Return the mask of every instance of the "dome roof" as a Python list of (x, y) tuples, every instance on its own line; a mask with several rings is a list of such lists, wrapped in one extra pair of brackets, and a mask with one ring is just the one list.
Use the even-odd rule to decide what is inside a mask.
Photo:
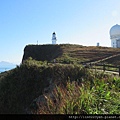
[(110, 30), (110, 35), (111, 37), (116, 36), (120, 36), (120, 25), (117, 24), (113, 26)]

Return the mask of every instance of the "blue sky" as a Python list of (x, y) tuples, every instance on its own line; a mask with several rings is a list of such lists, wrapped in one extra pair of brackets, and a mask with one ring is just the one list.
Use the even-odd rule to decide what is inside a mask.
[(21, 62), (23, 54), (24, 47), (29, 44), (36, 44), (38, 39), (39, 44), (51, 44), (52, 32), (56, 31), (57, 40), (58, 38), (57, 43), (60, 44), (64, 43), (77, 44), (88, 46), (96, 46), (97, 42), (99, 42), (101, 46), (106, 46), (110, 47), (111, 46), (111, 42), (109, 36), (109, 30), (112, 26), (116, 24), (120, 24), (120, 0), (0, 0), (0, 61), (6, 61), (18, 64)]

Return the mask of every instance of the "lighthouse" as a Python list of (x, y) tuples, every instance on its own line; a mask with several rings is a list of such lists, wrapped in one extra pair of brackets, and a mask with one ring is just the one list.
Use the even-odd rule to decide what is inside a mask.
[(53, 32), (52, 37), (52, 44), (56, 44), (57, 39), (56, 38), (56, 34), (57, 33)]

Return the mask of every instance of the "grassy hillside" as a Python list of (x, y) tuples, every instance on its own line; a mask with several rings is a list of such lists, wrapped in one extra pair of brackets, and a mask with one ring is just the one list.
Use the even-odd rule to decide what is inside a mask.
[(30, 61), (27, 61), (19, 67), (19, 66), (16, 68), (10, 71), (3, 74), (0, 74), (0, 113), (24, 113), (26, 108), (29, 106), (32, 101), (40, 95), (41, 95), (45, 87), (48, 87), (50, 81), (52, 82), (56, 81), (60, 79), (64, 83), (70, 76), (71, 80), (74, 80), (80, 78), (80, 77), (85, 75), (85, 74), (81, 69), (81, 68), (76, 66), (76, 67), (72, 65), (65, 65), (55, 64), (57, 65), (51, 64), (47, 65), (46, 63), (41, 63), (43, 62), (28, 60)]
[[(86, 62), (90, 62), (102, 59), (116, 54), (120, 53), (120, 49), (107, 47), (101, 47), (89, 46), (89, 47), (78, 45), (66, 44), (62, 44), (60, 45), (30, 45), (26, 46), (24, 50), (23, 61), (31, 57), (36, 60), (45, 61), (45, 60), (51, 62), (49, 61), (53, 61), (53, 59), (56, 59), (56, 62), (69, 63), (77, 63)], [(120, 66), (120, 59), (116, 58), (114, 58), (114, 63), (111, 59), (110, 61), (108, 60), (105, 62), (108, 63), (119, 64)]]
[(3, 114), (10, 113), (8, 114), (18, 113), (22, 113), (43, 114), (49, 113), (52, 114), (72, 114), (74, 113), (79, 114), (84, 113), (91, 114), (89, 113), (96, 114), (102, 113), (104, 114), (108, 113), (115, 114), (120, 114), (119, 108), (120, 110), (120, 100), (119, 102), (120, 96), (119, 89), (120, 83), (120, 79), (111, 76), (103, 73), (93, 73), (92, 71), (85, 68), (79, 65), (69, 64), (55, 64), (32, 60), (26, 60), (25, 62), (11, 71), (0, 74), (0, 114), (5, 113)]
[[(120, 49), (109, 48), (105, 47), (88, 47), (77, 45), (63, 44), (61, 45), (29, 45), (25, 47), (23, 57), (22, 64), (14, 69), (0, 74), (0, 114), (4, 113), (15, 114), (19, 113), (44, 114), (48, 113), (51, 114), (84, 114), (82, 113), (89, 114), (120, 114), (120, 94), (119, 90), (120, 84), (120, 78), (110, 75), (103, 73), (94, 72), (92, 70), (85, 68), (80, 64), (75, 64), (77, 63), (88, 62), (98, 60), (113, 55), (120, 53)], [(105, 61), (106, 63), (120, 65), (120, 60), (118, 56)], [(51, 63), (55, 58), (57, 63)], [(64, 63), (73, 63), (71, 64), (62, 64)]]

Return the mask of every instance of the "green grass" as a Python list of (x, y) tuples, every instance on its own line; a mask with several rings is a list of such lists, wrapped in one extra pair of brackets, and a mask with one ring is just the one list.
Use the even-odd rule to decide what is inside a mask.
[(42, 106), (37, 112), (39, 114), (120, 114), (120, 90), (119, 92), (120, 84), (120, 78), (111, 78), (107, 76), (106, 78), (102, 77), (104, 78), (98, 79), (97, 77), (93, 80), (92, 84), (91, 82), (86, 80), (79, 85), (78, 82), (67, 82), (67, 86), (65, 87), (61, 86), (56, 88), (53, 94), (54, 94), (54, 98), (56, 99), (56, 103), (54, 103), (55, 99), (54, 101), (49, 97), (51, 96), (45, 96), (47, 100), (47, 104), (46, 106)]

